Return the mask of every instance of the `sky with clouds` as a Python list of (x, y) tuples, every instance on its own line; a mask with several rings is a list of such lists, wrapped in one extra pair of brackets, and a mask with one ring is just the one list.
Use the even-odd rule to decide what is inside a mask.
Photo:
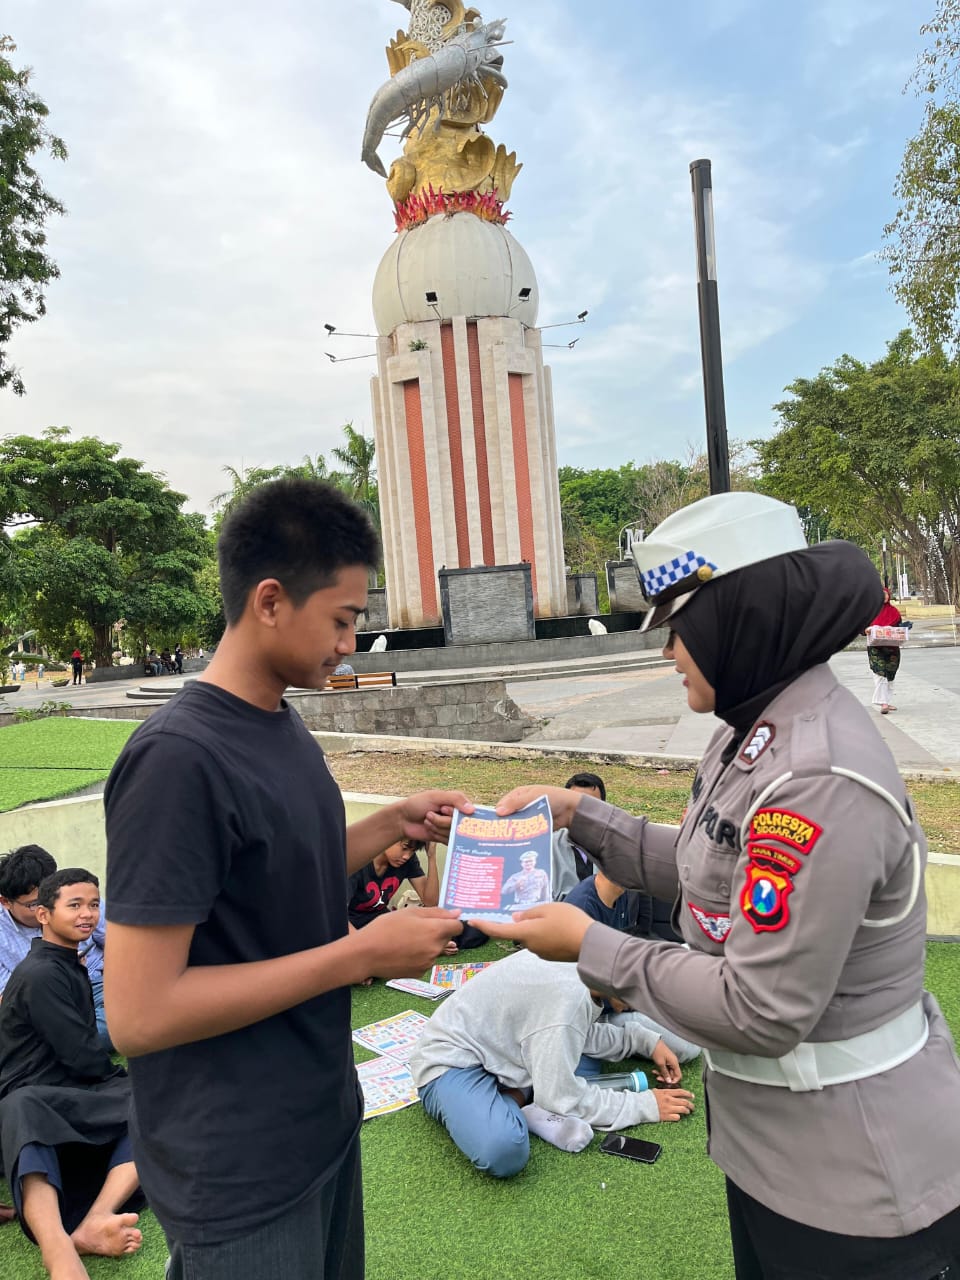
[[(392, 209), (382, 181), (358, 161), (368, 102), (387, 74), (384, 46), (407, 17), (391, 0), (274, 0), (269, 6), (242, 0), (13, 0), (2, 21), (70, 153), (67, 163), (43, 162), (46, 183), (70, 211), (50, 226), (50, 247), (63, 275), (48, 291), (48, 315), (16, 336), (10, 351), (28, 386), (26, 398), (0, 392), (0, 434), (36, 433), (53, 424), (116, 442), (188, 495), (188, 508), (204, 511), (227, 482), (222, 469), (292, 463), (341, 443), (344, 421), (372, 435), (368, 360), (330, 364), (324, 324), (371, 333), (370, 285), (393, 235)], [(732, 438), (770, 434), (784, 386), (847, 353), (873, 360), (906, 321), (876, 257), (905, 140), (919, 127), (922, 104), (904, 89), (934, 0), (810, 0), (789, 6), (769, 0), (599, 0), (497, 0), (483, 17), (508, 19), (504, 69), (511, 86), (488, 132), (525, 163), (509, 202), (512, 230), (538, 271), (543, 325), (590, 312), (575, 350), (551, 350), (560, 463), (588, 467), (681, 456), (704, 438), (689, 162), (712, 159), (728, 427)], [(373, 349), (369, 340), (343, 338), (333, 350), (343, 357)], [(388, 137), (380, 150), (388, 166), (399, 145)]]

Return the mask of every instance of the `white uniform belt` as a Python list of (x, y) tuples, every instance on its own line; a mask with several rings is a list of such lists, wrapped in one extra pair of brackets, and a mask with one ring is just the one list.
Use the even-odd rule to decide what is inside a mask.
[(922, 1003), (918, 1003), (872, 1031), (844, 1040), (825, 1042), (802, 1042), (784, 1056), (777, 1058), (704, 1049), (704, 1057), (710, 1069), (724, 1075), (751, 1083), (786, 1088), (799, 1092), (811, 1091), (872, 1076), (896, 1067), (917, 1053), (927, 1042), (928, 1026)]

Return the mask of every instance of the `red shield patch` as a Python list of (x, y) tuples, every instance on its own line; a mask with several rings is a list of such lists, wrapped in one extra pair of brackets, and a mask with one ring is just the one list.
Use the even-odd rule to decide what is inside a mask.
[(794, 887), (790, 876), (751, 862), (746, 868), (746, 881), (740, 899), (742, 912), (756, 932), (777, 931), (785, 927), (789, 921), (788, 898)]

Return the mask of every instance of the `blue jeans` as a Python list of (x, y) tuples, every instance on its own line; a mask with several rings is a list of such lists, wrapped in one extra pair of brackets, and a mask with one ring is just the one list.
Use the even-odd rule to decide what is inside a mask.
[(481, 1066), (466, 1068), (449, 1068), (440, 1076), (419, 1088), (420, 1099), (427, 1114), (445, 1126), (454, 1142), (478, 1170), (499, 1178), (508, 1178), (520, 1172), (529, 1160), (529, 1134), (526, 1121), (517, 1102), (510, 1096), (499, 1091), (497, 1079)]
[(114, 1050), (107, 1028), (103, 997), (103, 980), (101, 976), (97, 978), (90, 978), (94, 1001), (94, 1006), (99, 1039), (102, 1046), (108, 1053), (112, 1054)]
[(169, 1280), (364, 1280), (364, 1232), (359, 1135), (352, 1143), (335, 1175), (280, 1217), (249, 1234), (220, 1244), (193, 1245), (168, 1237), (170, 1252), (166, 1274)]

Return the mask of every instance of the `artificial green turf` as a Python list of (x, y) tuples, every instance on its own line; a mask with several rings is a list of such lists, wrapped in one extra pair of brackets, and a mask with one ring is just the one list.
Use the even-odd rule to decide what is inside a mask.
[[(601, 1155), (599, 1134), (585, 1152), (570, 1156), (533, 1138), (529, 1165), (518, 1177), (502, 1183), (475, 1172), (438, 1125), (417, 1106), (367, 1122), (362, 1133), (368, 1280), (607, 1280), (620, 1276), (649, 1280), (733, 1280), (726, 1226), (722, 1175), (704, 1154), (705, 1134), (702, 1106), (691, 1119), (677, 1124), (641, 1126), (632, 1132), (663, 1143), (663, 1155), (654, 1167)], [(160, 1229), (149, 1212), (140, 1217), (146, 1244), (136, 1256), (122, 1261), (87, 1259), (91, 1280), (159, 1280), (166, 1252)], [(929, 943), (927, 985), (938, 997), (956, 1038), (960, 1039), (960, 944)], [(354, 990), (353, 1025), (357, 1027), (411, 1007), (430, 1014), (431, 1004), (379, 984)], [(44, 1280), (39, 1255), (14, 1225), (0, 1229), (0, 1280)], [(497, 959), (505, 952), (492, 942), (464, 958)], [(685, 1083), (702, 1099), (697, 1062), (685, 1070)], [(357, 1060), (371, 1056), (358, 1049)]]
[(57, 799), (106, 778), (126, 740), (138, 726), (135, 721), (76, 719), (57, 716), (0, 728), (0, 813), (30, 802)]

